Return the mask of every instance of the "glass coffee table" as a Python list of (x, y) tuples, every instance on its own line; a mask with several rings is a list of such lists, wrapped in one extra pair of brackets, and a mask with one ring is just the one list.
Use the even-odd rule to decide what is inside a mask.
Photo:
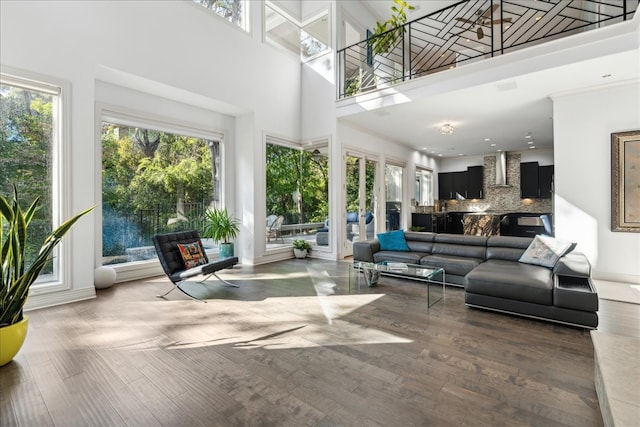
[(386, 261), (375, 263), (357, 261), (350, 264), (349, 271), (349, 292), (357, 287), (359, 291), (362, 284), (366, 284), (369, 287), (376, 287), (381, 275), (396, 277), (424, 282), (427, 286), (427, 300), (428, 308), (444, 298), (445, 288), (445, 272), (443, 268), (433, 267), (415, 264)]

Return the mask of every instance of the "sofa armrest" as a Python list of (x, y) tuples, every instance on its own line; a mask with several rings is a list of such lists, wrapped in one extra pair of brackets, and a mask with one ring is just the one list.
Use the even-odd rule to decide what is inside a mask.
[(371, 240), (360, 241), (353, 243), (353, 255), (354, 261), (374, 262), (373, 254), (379, 251), (380, 249), (379, 241), (376, 239), (369, 239)]
[(569, 254), (565, 255), (559, 259), (554, 268), (554, 273), (557, 275), (579, 277), (590, 277), (591, 273), (591, 266), (587, 258), (583, 253), (577, 252), (570, 252)]

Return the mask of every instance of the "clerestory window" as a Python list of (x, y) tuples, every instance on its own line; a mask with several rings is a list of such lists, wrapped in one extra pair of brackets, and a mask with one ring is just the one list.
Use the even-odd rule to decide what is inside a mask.
[(265, 40), (271, 43), (279, 46), (299, 56), (304, 61), (308, 60), (325, 53), (330, 50), (330, 34), (329, 15), (327, 11), (323, 12), (316, 16), (304, 22), (299, 22), (289, 16), (283, 11), (273, 4), (269, 2), (265, 2), (264, 24)]
[(220, 16), (230, 22), (247, 31), (249, 30), (248, 7), (247, 0), (192, 0), (196, 3)]

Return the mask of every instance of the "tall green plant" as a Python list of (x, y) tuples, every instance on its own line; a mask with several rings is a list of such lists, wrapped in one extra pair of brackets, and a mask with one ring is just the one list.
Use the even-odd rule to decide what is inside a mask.
[(415, 7), (402, 0), (393, 0), (394, 4), (391, 9), (392, 13), (391, 17), (385, 22), (376, 22), (376, 26), (373, 33), (372, 40), (372, 45), (373, 51), (377, 54), (382, 55), (389, 52), (395, 45), (398, 39), (405, 33), (405, 29), (404, 25), (407, 21), (406, 10), (415, 10)]
[(52, 252), (62, 238), (81, 217), (91, 211), (93, 207), (79, 213), (62, 224), (46, 237), (35, 260), (26, 268), (25, 263), (25, 251), (27, 246), (29, 225), (38, 207), (40, 198), (36, 198), (26, 211), (22, 210), (19, 203), (18, 193), (14, 186), (13, 201), (0, 195), (0, 240), (1, 244), (0, 255), (1, 275), (2, 283), (0, 289), (0, 327), (8, 326), (22, 320), (23, 308), (27, 298), (30, 286), (34, 283), (49, 260)]
[(226, 208), (224, 209), (210, 209), (205, 212), (205, 222), (204, 226), (203, 237), (212, 239), (217, 242), (229, 243), (229, 239), (234, 239), (239, 232), (239, 220), (230, 215)]

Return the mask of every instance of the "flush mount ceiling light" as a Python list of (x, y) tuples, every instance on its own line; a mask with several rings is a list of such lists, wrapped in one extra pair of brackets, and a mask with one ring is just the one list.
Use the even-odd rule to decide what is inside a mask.
[(440, 130), (440, 133), (444, 135), (449, 135), (453, 133), (454, 131), (454, 129), (452, 125), (447, 123), (442, 126)]

